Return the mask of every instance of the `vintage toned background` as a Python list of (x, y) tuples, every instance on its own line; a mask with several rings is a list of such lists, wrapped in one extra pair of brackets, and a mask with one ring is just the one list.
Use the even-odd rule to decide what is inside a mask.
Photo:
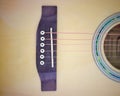
[[(112, 14), (120, 11), (120, 0), (0, 0), (0, 96), (120, 96), (120, 84), (109, 79), (100, 72), (95, 63), (92, 56), (92, 39), (96, 29), (101, 22), (107, 17)], [(58, 40), (57, 61), (57, 91), (53, 92), (41, 92), (40, 88), (41, 83), (37, 72), (35, 59), (36, 43), (36, 32), (39, 21), (41, 17), (41, 5), (58, 5), (58, 32), (63, 32), (74, 33), (74, 34), (68, 35), (62, 34), (58, 34), (58, 38), (67, 39), (85, 39), (83, 40), (74, 41), (70, 40)], [(88, 33), (86, 34), (75, 34), (76, 33)]]

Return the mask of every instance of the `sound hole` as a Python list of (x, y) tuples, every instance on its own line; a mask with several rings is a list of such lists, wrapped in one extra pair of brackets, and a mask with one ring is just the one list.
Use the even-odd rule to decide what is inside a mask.
[(107, 34), (104, 41), (104, 52), (107, 59), (111, 65), (119, 70), (120, 70), (120, 24), (117, 25), (110, 30)]

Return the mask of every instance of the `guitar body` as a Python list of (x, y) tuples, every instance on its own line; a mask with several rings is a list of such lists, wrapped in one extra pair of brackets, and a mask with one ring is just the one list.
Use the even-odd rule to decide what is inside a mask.
[[(106, 35), (108, 33), (103, 33), (106, 34), (100, 37), (104, 39), (98, 46), (94, 44), (93, 44), (97, 37), (99, 32), (100, 26), (108, 17), (115, 13), (120, 12), (120, 0), (106, 0), (102, 1), (98, 0), (72, 0), (68, 1), (62, 0), (45, 0), (23, 1), (17, 1), (11, 0), (11, 2), (5, 0), (1, 0), (0, 3), (0, 47), (0, 96), (120, 96), (120, 88), (119, 77), (117, 74), (120, 74), (119, 65), (119, 56), (120, 50), (119, 43), (120, 43), (119, 32), (113, 33), (110, 32), (110, 34), (119, 34), (111, 40), (117, 40), (116, 45), (114, 45), (118, 47), (113, 47), (111, 48), (116, 49), (116, 53), (112, 52), (106, 52), (107, 49), (112, 50), (105, 45), (113, 43), (103, 42), (109, 40), (110, 37)], [(56, 34), (54, 39), (57, 41), (54, 41), (56, 46), (52, 49), (58, 54), (55, 54), (55, 65), (54, 69), (49, 72), (56, 72), (55, 77), (55, 88), (48, 89), (49, 90), (55, 90), (51, 92), (47, 91), (46, 87), (45, 92), (41, 91), (42, 87), (41, 79), (38, 73), (45, 71), (41, 68), (43, 67), (39, 67), (39, 63), (36, 64), (36, 44), (37, 36), (36, 35), (39, 29), (40, 32), (39, 25), (42, 15), (42, 6), (44, 5), (53, 6), (57, 6), (57, 22), (56, 26), (57, 30), (52, 31)], [(101, 54), (105, 53), (103, 57), (108, 57), (104, 60), (107, 62), (111, 61), (108, 65), (112, 66), (111, 69), (116, 70), (116, 74), (110, 72), (112, 71), (106, 71), (102, 70), (96, 58), (96, 51), (93, 51), (95, 45), (99, 49), (101, 43), (105, 46), (100, 49)], [(109, 56), (113, 55), (116, 54), (118, 62), (116, 58), (109, 60)], [(118, 27), (119, 30), (119, 26), (114, 25), (115, 31)], [(115, 62), (115, 66), (110, 65), (111, 62)], [(46, 29), (42, 28), (46, 31), (49, 31), (50, 28)], [(47, 51), (51, 51), (50, 46), (47, 50)], [(110, 77), (107, 73), (113, 74)], [(119, 78), (114, 80), (114, 77)], [(104, 28), (100, 30), (102, 30), (106, 27), (102, 27)], [(119, 25), (120, 23), (116, 22)], [(45, 60), (52, 61), (47, 59)]]

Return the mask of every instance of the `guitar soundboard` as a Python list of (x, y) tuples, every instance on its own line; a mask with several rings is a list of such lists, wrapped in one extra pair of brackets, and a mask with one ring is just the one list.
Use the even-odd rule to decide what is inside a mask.
[(12, 0), (8, 2), (7, 0), (1, 0), (0, 3), (0, 53), (0, 96), (81, 96), (120, 96), (120, 32), (120, 1), (116, 0), (106, 0), (102, 1), (94, 0), (69, 0), (71, 1), (63, 0), (18, 0)]

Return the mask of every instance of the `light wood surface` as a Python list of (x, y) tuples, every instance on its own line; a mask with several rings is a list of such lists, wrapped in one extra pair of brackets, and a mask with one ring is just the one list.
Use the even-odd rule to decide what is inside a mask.
[[(92, 52), (92, 39), (95, 32), (100, 23), (107, 17), (112, 14), (120, 11), (120, 0), (0, 0), (0, 96), (120, 96), (120, 84), (109, 79), (105, 76), (103, 74), (97, 67), (93, 59)], [(41, 5), (58, 5), (58, 27), (57, 25), (58, 33), (57, 68), (57, 91), (53, 92), (41, 92), (40, 80), (37, 72), (35, 60), (36, 44), (36, 32), (39, 21), (41, 17)], [(68, 34), (61, 34), (58, 32), (64, 32)], [(81, 40), (69, 40), (70, 39), (83, 39)], [(88, 34), (82, 34), (86, 32)], [(74, 33), (70, 35), (69, 33)], [(62, 40), (66, 38), (67, 40)]]

